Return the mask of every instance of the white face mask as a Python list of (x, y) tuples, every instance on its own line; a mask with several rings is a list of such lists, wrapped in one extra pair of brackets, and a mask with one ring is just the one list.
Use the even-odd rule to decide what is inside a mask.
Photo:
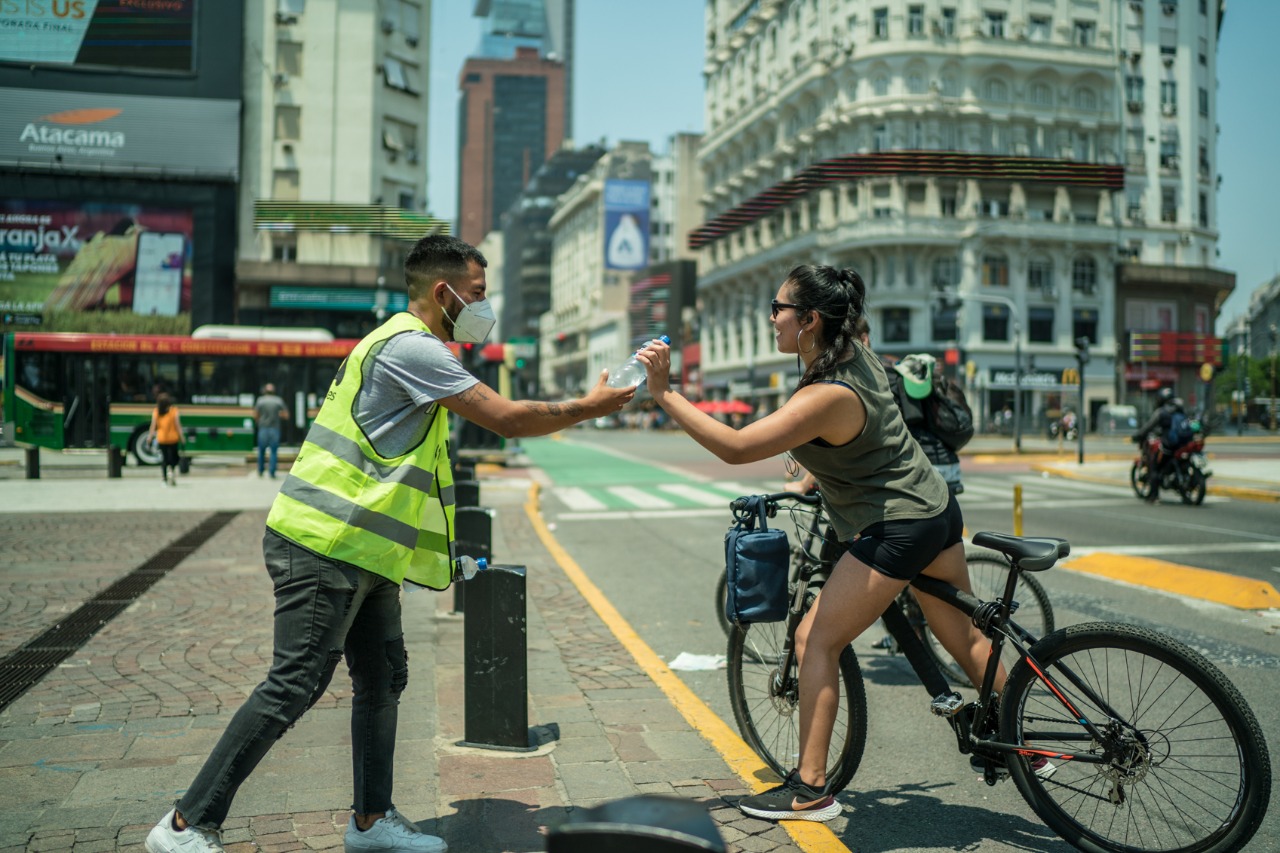
[[(470, 303), (466, 303), (456, 318), (450, 318), (454, 324), (453, 337), (455, 341), (469, 343), (484, 343), (496, 322), (492, 308), (487, 299), (481, 299)], [(460, 296), (446, 283), (450, 291), (461, 301)]]

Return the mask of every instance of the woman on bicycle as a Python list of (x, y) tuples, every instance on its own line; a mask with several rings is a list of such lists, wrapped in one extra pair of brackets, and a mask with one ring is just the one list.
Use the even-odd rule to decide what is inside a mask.
[[(846, 549), (795, 635), (800, 667), (799, 766), (777, 787), (739, 802), (744, 813), (770, 819), (831, 820), (841, 809), (826, 789), (826, 759), (838, 705), (838, 661), (841, 650), (875, 622), (913, 578), (921, 572), (971, 592), (962, 540), (963, 520), (954, 496), (908, 431), (894, 401), (883, 365), (858, 339), (857, 326), (865, 305), (865, 286), (856, 271), (804, 264), (791, 270), (770, 306), (778, 351), (796, 354), (804, 369), (797, 390), (778, 411), (737, 430), (702, 412), (669, 387), (670, 347), (656, 340), (637, 355), (646, 363), (648, 387), (653, 398), (693, 439), (727, 463), (748, 463), (788, 452), (817, 479), (829, 519)], [(987, 648), (983, 636), (961, 612), (923, 594), (919, 603), (936, 637), (979, 684)]]

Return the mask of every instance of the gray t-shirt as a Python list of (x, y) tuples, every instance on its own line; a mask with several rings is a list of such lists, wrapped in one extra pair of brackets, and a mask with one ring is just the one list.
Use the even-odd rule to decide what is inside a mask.
[(396, 335), (371, 349), (363, 362), (364, 380), (355, 402), (354, 419), (378, 453), (385, 458), (400, 456), (417, 446), (424, 440), (437, 412), (437, 400), (453, 396), (477, 384), (479, 380), (467, 372), (440, 339), (424, 332), (407, 332)]
[(254, 405), (258, 428), (277, 429), (281, 426), (281, 413), (287, 410), (287, 406), (281, 398), (273, 394), (264, 394), (257, 399)]

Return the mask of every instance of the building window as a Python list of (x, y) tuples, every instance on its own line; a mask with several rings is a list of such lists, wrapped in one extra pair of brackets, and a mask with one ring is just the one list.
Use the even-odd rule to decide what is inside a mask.
[(273, 177), (272, 199), (279, 201), (295, 201), (300, 200), (299, 182), (299, 172), (295, 170), (274, 170)]
[(1052, 261), (1046, 258), (1033, 258), (1028, 261), (1028, 287), (1042, 292), (1046, 296), (1052, 296), (1054, 288), (1053, 279), (1053, 266)]
[(944, 342), (953, 341), (958, 338), (958, 309), (953, 307), (947, 307), (935, 305), (932, 310), (931, 335), (931, 340), (935, 342)]
[(1160, 82), (1160, 97), (1162, 110), (1165, 115), (1176, 115), (1177, 93), (1177, 82), (1172, 80), (1166, 80)]
[(990, 287), (1007, 287), (1009, 283), (1009, 269), (1007, 256), (997, 253), (991, 253), (982, 255), (982, 285)]
[(1008, 86), (1003, 80), (996, 78), (986, 80), (985, 93), (987, 100), (998, 102), (1004, 102), (1008, 100)]
[(984, 34), (989, 38), (1003, 39), (1005, 35), (1006, 14), (1004, 12), (986, 11), (984, 14)]
[(959, 284), (959, 263), (957, 257), (939, 257), (934, 260), (932, 282), (934, 288), (938, 290), (952, 290)]
[(1178, 155), (1179, 151), (1179, 144), (1177, 139), (1164, 138), (1160, 144), (1160, 168), (1165, 169), (1177, 170), (1179, 163)]
[(884, 7), (873, 9), (873, 39), (878, 40), (883, 40), (889, 38), (888, 13), (888, 9)]
[(1098, 327), (1098, 311), (1094, 309), (1074, 309), (1073, 314), (1073, 325), (1072, 334), (1073, 340), (1080, 337), (1087, 337), (1091, 344), (1097, 344), (1099, 340), (1097, 331)]
[(1205, 228), (1209, 227), (1209, 206), (1207, 194), (1203, 192), (1199, 192), (1199, 208), (1198, 210), (1200, 226)]
[(275, 136), (276, 140), (295, 141), (300, 140), (300, 106), (278, 105), (275, 108)]
[(413, 94), (420, 93), (419, 75), (417, 66), (392, 57), (386, 57), (383, 62), (384, 83), (389, 87)]
[(417, 127), (397, 120), (384, 118), (383, 129), (383, 148), (394, 154), (399, 154), (410, 151), (417, 152)]
[(302, 72), (302, 44), (298, 42), (278, 41), (276, 49), (276, 72), (287, 77), (299, 77)]
[(291, 263), (297, 260), (296, 236), (275, 234), (271, 237), (272, 262)]
[(873, 81), (873, 93), (877, 96), (886, 96), (889, 91), (889, 79), (887, 75), (883, 74), (878, 74)]
[(1208, 43), (1206, 37), (1200, 37), (1199, 41), (1198, 60), (1200, 65), (1207, 65), (1207, 61)]
[(1075, 104), (1077, 109), (1084, 111), (1092, 111), (1096, 110), (1097, 104), (1097, 97), (1095, 93), (1091, 88), (1085, 87), (1081, 87), (1075, 90)]
[(1202, 179), (1209, 180), (1211, 173), (1211, 166), (1209, 160), (1207, 144), (1202, 141), (1199, 145), (1199, 158), (1198, 163), (1199, 175)]
[(1144, 101), (1144, 77), (1136, 75), (1126, 75), (1125, 82), (1126, 101), (1131, 105), (1135, 105), (1140, 109)]
[(1033, 306), (1028, 309), (1028, 341), (1035, 343), (1053, 343), (1055, 339), (1054, 318), (1055, 313), (1054, 308), (1045, 306)]
[(888, 146), (888, 132), (887, 125), (882, 123), (873, 126), (872, 143), (872, 150), (876, 152), (887, 150)]
[(1031, 85), (1030, 90), (1030, 97), (1033, 104), (1040, 106), (1052, 106), (1053, 99), (1051, 86), (1042, 82), (1036, 82)]
[(957, 10), (953, 7), (944, 7), (941, 12), (942, 35), (945, 37), (954, 37), (956, 33)]
[(277, 0), (277, 12), (282, 15), (301, 15), (305, 10), (305, 0)]
[(1172, 223), (1177, 222), (1177, 190), (1173, 187), (1163, 187), (1161, 191), (1161, 222)]
[(1074, 291), (1087, 295), (1095, 293), (1097, 286), (1097, 265), (1095, 260), (1087, 255), (1074, 259), (1072, 269), (1072, 287)]
[(881, 339), (886, 343), (906, 343), (910, 341), (910, 310), (906, 308), (888, 308), (881, 311)]
[(913, 5), (908, 7), (908, 35), (914, 37), (919, 37), (924, 35), (924, 7), (921, 5)]
[(1199, 113), (1201, 117), (1209, 117), (1209, 93), (1208, 89), (1204, 87), (1200, 87), (1198, 91)]
[(1096, 26), (1094, 22), (1090, 21), (1075, 21), (1073, 28), (1073, 40), (1076, 45), (1081, 46), (1092, 46), (1095, 41), (1095, 32)]
[(982, 312), (983, 320), (983, 340), (988, 341), (1007, 341), (1009, 337), (1009, 309), (1003, 305), (984, 304)]

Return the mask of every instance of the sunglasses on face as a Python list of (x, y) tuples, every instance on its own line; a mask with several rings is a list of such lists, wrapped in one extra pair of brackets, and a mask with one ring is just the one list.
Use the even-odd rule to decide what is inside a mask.
[(771, 319), (776, 319), (778, 314), (781, 309), (788, 308), (799, 310), (802, 310), (802, 306), (795, 304), (781, 302), (775, 299), (776, 300), (771, 300), (770, 306), (771, 310)]

